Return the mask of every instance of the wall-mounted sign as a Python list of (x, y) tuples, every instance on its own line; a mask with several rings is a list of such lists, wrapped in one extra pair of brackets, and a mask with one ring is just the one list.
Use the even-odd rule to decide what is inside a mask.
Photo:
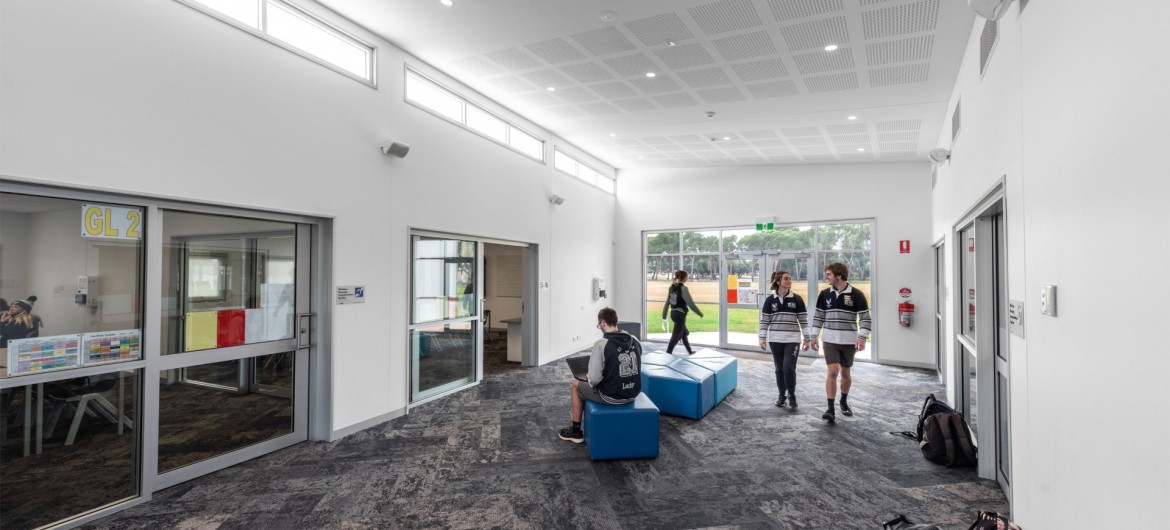
[(138, 240), (142, 239), (142, 219), (143, 215), (141, 209), (95, 204), (82, 204), (82, 220), (81, 233), (82, 237), (113, 239)]
[(909, 300), (912, 296), (912, 291), (909, 287), (904, 287), (899, 290), (899, 295), (902, 300)]
[(337, 305), (348, 304), (359, 304), (365, 302), (364, 295), (365, 293), (363, 285), (354, 285), (350, 286), (337, 286)]
[(757, 231), (775, 231), (775, 217), (757, 217), (755, 221), (755, 226)]
[(1024, 338), (1024, 305), (1023, 301), (1013, 300), (1009, 300), (1009, 311), (1008, 316), (1010, 333), (1019, 337)]

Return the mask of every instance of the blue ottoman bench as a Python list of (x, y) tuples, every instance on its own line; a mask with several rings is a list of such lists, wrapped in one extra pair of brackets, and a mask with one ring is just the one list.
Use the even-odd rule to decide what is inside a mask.
[(641, 364), (650, 364), (664, 366), (668, 366), (679, 360), (680, 358), (668, 353), (660, 351), (656, 351), (652, 352), (647, 352), (642, 354), (641, 359)]
[(640, 393), (633, 402), (622, 405), (604, 405), (586, 400), (583, 417), (583, 425), (585, 440), (591, 460), (639, 458), (656, 458), (659, 453), (659, 410), (645, 393)]
[(701, 419), (715, 404), (715, 388), (714, 373), (706, 368), (677, 360), (668, 366), (649, 364), (643, 364), (641, 372), (642, 380), (642, 390), (663, 413), (695, 419)]
[(732, 356), (715, 352), (714, 356), (695, 357), (697, 354), (679, 362), (692, 364), (711, 371), (714, 375), (715, 403), (719, 403), (737, 387), (737, 370), (738, 366), (737, 359)]

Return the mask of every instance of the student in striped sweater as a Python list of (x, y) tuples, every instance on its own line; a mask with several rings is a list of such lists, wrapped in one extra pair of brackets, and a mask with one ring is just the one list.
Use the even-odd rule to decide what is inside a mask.
[(839, 374), (841, 392), (840, 407), (844, 416), (852, 416), (853, 412), (848, 405), (847, 396), (851, 386), (851, 370), (856, 352), (863, 351), (872, 328), (870, 313), (866, 298), (862, 292), (854, 288), (847, 282), (848, 268), (840, 263), (832, 263), (825, 268), (825, 280), (831, 287), (820, 291), (809, 326), (810, 343), (814, 350), (818, 349), (817, 337), (823, 327), (824, 356), (828, 371), (825, 385), (828, 408), (821, 418), (830, 422), (835, 422), (834, 402), (837, 389), (837, 379)]
[(774, 359), (776, 379), (779, 395), (775, 406), (782, 407), (788, 404), (794, 409), (798, 407), (795, 393), (796, 369), (799, 349), (808, 349), (808, 342), (802, 336), (801, 323), (807, 319), (806, 305), (802, 297), (791, 291), (792, 279), (791, 274), (785, 271), (773, 272), (769, 288), (773, 293), (768, 296), (760, 311), (759, 346), (766, 351), (770, 348)]

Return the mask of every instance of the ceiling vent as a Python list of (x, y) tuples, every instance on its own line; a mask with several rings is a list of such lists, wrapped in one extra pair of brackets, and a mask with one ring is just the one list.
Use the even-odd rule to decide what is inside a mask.
[(956, 106), (952, 116), (952, 147), (961, 129), (961, 99), (956, 102)]
[(980, 39), (980, 71), (981, 77), (985, 72), (991, 55), (997, 41), (998, 33), (998, 21), (989, 19), (985, 24)]

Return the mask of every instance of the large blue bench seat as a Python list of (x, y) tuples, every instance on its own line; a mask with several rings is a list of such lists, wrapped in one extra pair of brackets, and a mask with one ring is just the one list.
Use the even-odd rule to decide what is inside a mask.
[(633, 402), (622, 405), (605, 405), (586, 400), (583, 417), (583, 426), (586, 443), (591, 460), (639, 458), (656, 458), (659, 453), (659, 410), (654, 402), (644, 393), (640, 393)]
[(664, 352), (643, 353), (641, 370), (642, 390), (652, 400), (662, 413), (696, 419), (700, 419), (732, 391), (737, 386), (737, 358), (711, 350), (704, 350), (684, 359)]

